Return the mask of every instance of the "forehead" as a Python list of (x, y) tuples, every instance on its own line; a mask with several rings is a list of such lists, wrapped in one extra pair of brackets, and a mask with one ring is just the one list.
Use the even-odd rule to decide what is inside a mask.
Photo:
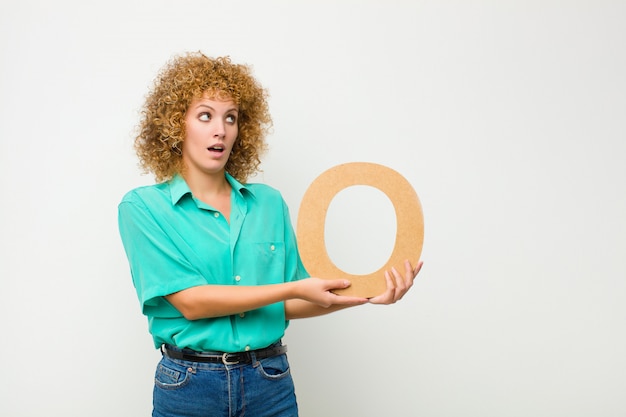
[(235, 103), (231, 96), (226, 93), (219, 91), (214, 91), (210, 90), (205, 92), (201, 95), (193, 99), (192, 100), (189, 107), (195, 106), (203, 103), (208, 104), (212, 103), (237, 109), (238, 111), (239, 106)]

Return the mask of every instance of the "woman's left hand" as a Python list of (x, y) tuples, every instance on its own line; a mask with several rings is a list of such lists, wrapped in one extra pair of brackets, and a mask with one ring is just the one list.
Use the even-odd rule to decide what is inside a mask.
[(419, 261), (413, 269), (409, 260), (405, 260), (405, 269), (404, 274), (400, 274), (393, 266), (391, 271), (385, 271), (385, 279), (387, 284), (387, 288), (385, 292), (370, 299), (369, 302), (372, 304), (393, 304), (401, 299), (409, 290), (412, 286), (414, 281), (424, 262)]

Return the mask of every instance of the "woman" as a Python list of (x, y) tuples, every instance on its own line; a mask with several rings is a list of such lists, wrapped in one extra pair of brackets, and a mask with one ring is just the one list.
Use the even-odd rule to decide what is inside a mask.
[(119, 204), (119, 227), (137, 293), (156, 347), (162, 349), (163, 357), (156, 370), (152, 416), (297, 416), (297, 405), (282, 338), (289, 319), (311, 317), (366, 303), (389, 304), (396, 302), (408, 291), (421, 266), (412, 267), (407, 260), (403, 274), (394, 269), (386, 274), (387, 291), (371, 299), (335, 295), (331, 290), (349, 287), (350, 282), (309, 277), (300, 259), (287, 207), (279, 192), (267, 185), (246, 183), (247, 178), (258, 170), (268, 128), (271, 124), (266, 92), (253, 77), (249, 67), (232, 63), (228, 58), (209, 58), (199, 53), (177, 56), (163, 68), (145, 103), (135, 147), (142, 167), (156, 176), (157, 184), (130, 191)]

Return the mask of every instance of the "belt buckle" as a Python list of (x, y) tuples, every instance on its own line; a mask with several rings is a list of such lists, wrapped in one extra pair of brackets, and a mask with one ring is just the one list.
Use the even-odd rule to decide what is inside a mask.
[[(235, 365), (239, 363), (240, 361), (239, 359), (235, 361), (230, 361), (228, 360), (228, 356), (232, 354), (228, 353), (223, 353), (222, 357), (222, 361), (224, 365)], [(238, 355), (237, 356), (238, 358)]]

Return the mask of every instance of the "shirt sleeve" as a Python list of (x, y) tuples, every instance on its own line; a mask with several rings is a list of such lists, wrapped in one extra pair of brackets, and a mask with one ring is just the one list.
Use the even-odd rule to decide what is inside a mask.
[(123, 244), (129, 263), (133, 282), (144, 314), (153, 317), (182, 317), (181, 313), (163, 297), (194, 286), (206, 284), (206, 280), (181, 252), (157, 222), (147, 206), (138, 198), (127, 197), (118, 205), (118, 222), (119, 230)]
[(296, 236), (293, 229), (288, 206), (283, 199), (282, 205), (283, 203), (284, 228), (285, 234), (284, 238), (286, 251), (285, 268), (285, 281), (288, 282), (299, 280), (310, 276), (303, 264), (299, 253)]

